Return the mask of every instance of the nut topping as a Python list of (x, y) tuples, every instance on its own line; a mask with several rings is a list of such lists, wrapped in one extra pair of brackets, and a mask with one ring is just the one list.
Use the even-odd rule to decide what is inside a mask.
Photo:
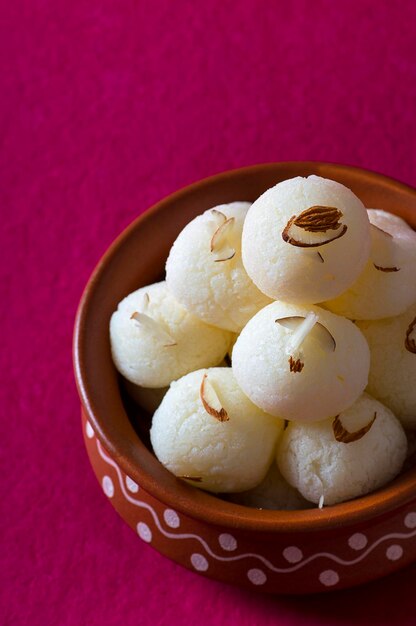
[(375, 412), (373, 417), (367, 425), (360, 429), (356, 431), (351, 433), (343, 426), (338, 414), (333, 421), (332, 426), (335, 439), (339, 442), (346, 443), (350, 443), (356, 441), (360, 439), (369, 431), (373, 424), (377, 416), (377, 412)]
[(210, 249), (212, 253), (220, 253), (220, 258), (214, 259), (214, 262), (223, 262), (232, 259), (237, 251), (228, 244), (228, 238), (232, 230), (235, 220), (234, 216), (230, 218), (225, 220), (216, 230), (211, 238)]
[(416, 354), (416, 316), (410, 324), (406, 332), (405, 343), (405, 348), (410, 352)]
[(288, 361), (289, 363), (290, 371), (294, 373), (298, 373), (302, 371), (304, 364), (300, 359), (294, 360), (292, 356), (290, 356)]
[(221, 422), (228, 421), (229, 417), (226, 411), (222, 406), (215, 390), (211, 383), (208, 379), (207, 374), (204, 374), (200, 388), (200, 398), (204, 408), (207, 412), (209, 414)]
[[(294, 246), (301, 247), (316, 247), (325, 245), (343, 236), (347, 230), (347, 225), (340, 222), (343, 214), (340, 210), (334, 207), (320, 206), (313, 206), (303, 211), (298, 215), (292, 216), (281, 234), (284, 241)], [(315, 236), (320, 233), (325, 233), (332, 230), (337, 232), (332, 236), (327, 237)], [(307, 233), (313, 233), (313, 235), (305, 236)]]
[(384, 267), (377, 265), (374, 262), (373, 264), (376, 270), (388, 273), (392, 272), (396, 272), (400, 271), (400, 268), (394, 267)]
[(317, 321), (319, 319), (317, 315), (311, 312), (306, 317), (298, 316), (294, 316), (276, 319), (275, 322), (293, 331), (294, 331), (288, 346), (289, 353), (298, 349), (309, 334), (312, 333), (311, 336), (318, 340), (322, 348), (329, 352), (335, 351), (336, 345), (335, 339), (326, 327), (321, 323)]
[(174, 339), (161, 325), (148, 315), (140, 312), (135, 311), (129, 318), (133, 320), (145, 329), (152, 333), (161, 341), (165, 341), (163, 347), (171, 347), (177, 345), (177, 343)]

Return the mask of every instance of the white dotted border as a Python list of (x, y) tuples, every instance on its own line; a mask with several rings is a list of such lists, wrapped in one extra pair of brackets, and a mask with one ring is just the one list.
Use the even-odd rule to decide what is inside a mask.
[[(120, 468), (104, 451), (97, 439), (97, 449), (102, 459), (116, 470), (121, 490), (127, 501), (140, 508), (144, 508), (150, 512), (157, 528), (165, 537), (173, 539), (195, 539), (201, 544), (209, 556), (219, 561), (226, 562), (241, 560), (247, 558), (255, 558), (260, 561), (273, 572), (281, 574), (294, 572), (311, 562), (319, 558), (325, 558), (344, 566), (352, 566), (365, 559), (377, 546), (386, 541), (393, 540), (406, 540), (416, 536), (416, 511), (411, 511), (404, 516), (404, 525), (412, 531), (408, 533), (392, 533), (382, 536), (365, 550), (369, 539), (362, 533), (355, 533), (348, 538), (348, 545), (355, 551), (361, 551), (360, 555), (354, 559), (348, 560), (343, 559), (333, 554), (324, 552), (316, 553), (305, 559), (301, 550), (295, 546), (289, 546), (283, 550), (283, 556), (287, 562), (292, 563), (292, 567), (282, 568), (275, 567), (269, 560), (259, 554), (249, 553), (226, 557), (215, 554), (202, 537), (189, 533), (170, 533), (163, 528), (155, 511), (148, 503), (132, 498), (126, 490)], [(320, 571), (318, 578), (322, 585), (329, 587), (337, 585), (340, 580), (339, 572), (331, 569)], [(259, 586), (265, 584), (267, 580), (267, 576), (264, 571), (258, 568), (252, 568), (247, 571), (247, 578), (254, 585)], [(231, 534), (223, 533), (218, 536), (219, 546), (225, 551), (234, 551), (237, 547), (237, 541)], [(209, 562), (205, 556), (199, 553), (193, 553), (190, 558), (191, 563), (196, 571), (203, 572), (207, 571), (209, 567)], [(385, 557), (392, 562), (398, 560), (404, 555), (404, 550), (401, 545), (394, 543), (386, 548)], [(165, 509), (163, 516), (166, 525), (172, 528), (178, 528), (180, 524), (180, 518), (177, 512), (172, 509)], [(148, 543), (152, 542), (152, 532), (148, 525), (143, 522), (138, 522), (136, 529), (142, 540)], [(111, 499), (114, 495), (114, 487), (113, 482), (109, 476), (105, 475), (102, 480), (102, 487), (105, 494)], [(133, 493), (139, 492), (139, 487), (131, 478), (126, 477), (127, 488)], [(88, 429), (89, 422), (87, 422), (86, 430), (87, 436), (91, 439)]]

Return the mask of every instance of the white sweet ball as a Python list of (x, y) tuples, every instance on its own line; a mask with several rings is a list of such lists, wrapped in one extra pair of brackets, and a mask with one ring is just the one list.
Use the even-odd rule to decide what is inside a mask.
[(350, 408), (340, 414), (337, 419), (342, 428), (353, 437), (358, 436), (361, 429), (365, 430), (377, 415), (368, 431), (361, 438), (346, 443), (336, 440), (334, 432), (334, 419), (330, 419), (312, 424), (291, 423), (284, 433), (277, 451), (278, 465), (283, 475), (290, 484), (297, 488), (305, 498), (317, 504), (323, 498), (323, 504), (331, 505), (364, 495), (382, 486), (391, 480), (399, 473), (406, 458), (407, 446), (406, 436), (400, 423), (389, 409), (367, 394), (363, 394)]
[(179, 304), (168, 290), (164, 281), (140, 289), (127, 296), (119, 305), (110, 322), (110, 337), (113, 360), (119, 372), (130, 382), (143, 387), (164, 387), (174, 380), (193, 370), (218, 364), (225, 355), (231, 342), (231, 333), (206, 324), (189, 312)]
[(325, 303), (325, 307), (334, 312), (352, 319), (368, 319), (372, 320), (399, 315), (408, 309), (416, 300), (416, 233), (400, 218), (381, 210), (369, 209), (368, 214), (370, 222), (373, 226), (370, 230), (372, 242), (371, 246), (370, 257), (363, 271), (353, 285), (345, 292), (336, 298)]
[(234, 494), (229, 494), (227, 500), (244, 506), (261, 509), (278, 510), (301, 510), (311, 508), (311, 503), (306, 500), (301, 495), (298, 490), (291, 486), (283, 477), (276, 463), (272, 463), (269, 471), (263, 481), (257, 486), (250, 490)]
[(260, 290), (272, 298), (300, 304), (312, 304), (336, 297), (352, 285), (362, 270), (368, 259), (370, 248), (369, 222), (364, 205), (349, 189), (337, 182), (316, 176), (299, 177), (284, 181), (267, 191), (256, 200), (249, 210), (244, 225), (242, 240), (242, 258), (247, 273)]
[[(337, 414), (352, 404), (363, 391), (367, 383), (370, 356), (368, 346), (362, 334), (351, 321), (312, 305), (308, 307), (280, 302), (275, 302), (263, 309), (250, 320), (239, 336), (232, 352), (232, 366), (237, 382), (252, 401), (267, 412), (285, 419), (306, 422), (320, 420)], [(311, 331), (307, 331), (316, 322)]]
[(176, 298), (180, 302), (190, 311), (207, 323), (235, 332), (239, 331), (256, 312), (269, 303), (270, 299), (260, 292), (247, 275), (241, 259), (241, 236), (245, 217), (250, 206), (248, 202), (235, 202), (215, 207), (198, 216), (185, 227), (174, 242), (166, 264), (166, 280), (169, 288)]
[(161, 463), (176, 476), (187, 479), (189, 483), (202, 489), (215, 492), (234, 492), (250, 489), (262, 481), (270, 466), (274, 455), (277, 440), (283, 429), (283, 421), (266, 414), (251, 403), (238, 386), (230, 368), (211, 368), (190, 373), (172, 384), (154, 415), (150, 434), (154, 452)]
[(368, 387), (368, 391), (392, 410), (405, 428), (416, 429), (416, 305), (413, 305), (409, 310), (397, 317), (374, 321), (361, 321), (356, 323), (367, 339), (370, 348), (371, 358)]

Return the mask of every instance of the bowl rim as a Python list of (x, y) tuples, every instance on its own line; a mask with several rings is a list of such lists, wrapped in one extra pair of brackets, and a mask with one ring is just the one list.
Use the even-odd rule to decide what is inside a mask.
[[(192, 518), (227, 528), (279, 532), (305, 532), (318, 529), (323, 530), (335, 529), (383, 515), (407, 504), (416, 497), (416, 477), (414, 468), (395, 479), (394, 488), (390, 484), (368, 495), (321, 509), (317, 507), (304, 510), (288, 511), (256, 509), (225, 501), (208, 492), (197, 489), (178, 479), (178, 492), (174, 492), (162, 483), (157, 481), (134, 462), (131, 453), (132, 441), (114, 442), (103, 427), (88, 391), (83, 355), (86, 349), (83, 332), (91, 301), (94, 296), (94, 288), (101, 275), (130, 234), (143, 223), (150, 220), (172, 202), (203, 188), (227, 179), (280, 168), (296, 168), (303, 169), (329, 167), (341, 174), (353, 172), (355, 176), (368, 178), (416, 197), (416, 189), (395, 179), (373, 171), (353, 166), (321, 161), (286, 161), (264, 163), (237, 168), (218, 173), (189, 184), (172, 193), (155, 203), (136, 218), (119, 234), (102, 255), (92, 272), (82, 294), (75, 317), (73, 341), (73, 363), (75, 379), (84, 414), (90, 423), (98, 440), (117, 463), (122, 471), (138, 483), (145, 491), (164, 504)], [(166, 475), (172, 477), (166, 469), (162, 468)]]

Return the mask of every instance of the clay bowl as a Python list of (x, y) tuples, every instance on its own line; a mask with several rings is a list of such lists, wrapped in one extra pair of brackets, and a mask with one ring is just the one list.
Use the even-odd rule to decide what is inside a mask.
[(288, 512), (257, 510), (230, 503), (203, 492), (177, 479), (162, 467), (149, 449), (148, 438), (149, 417), (125, 403), (111, 358), (108, 332), (109, 318), (120, 300), (133, 290), (160, 279), (171, 244), (185, 224), (198, 214), (217, 204), (238, 200), (252, 201), (276, 182), (296, 176), (315, 174), (334, 179), (350, 187), (368, 207), (376, 207), (396, 213), (416, 228), (416, 191), (396, 181), (374, 173), (350, 167), (316, 162), (293, 162), (253, 166), (217, 175), (183, 189), (158, 203), (130, 225), (103, 256), (85, 289), (76, 318), (74, 344), (75, 373), (82, 406), (83, 431), (88, 454), (99, 483), (110, 502), (141, 539), (168, 557), (194, 571), (215, 579), (273, 593), (308, 593), (350, 587), (390, 573), (416, 559), (416, 467), (401, 474), (394, 482), (368, 496), (327, 508)]

